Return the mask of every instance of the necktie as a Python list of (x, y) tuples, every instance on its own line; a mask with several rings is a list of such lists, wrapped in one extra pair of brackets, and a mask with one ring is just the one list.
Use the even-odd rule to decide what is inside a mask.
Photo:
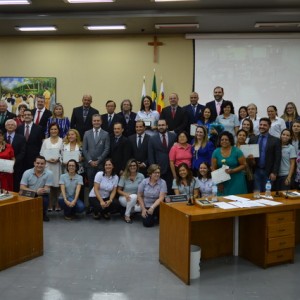
[(0, 116), (0, 123), (2, 126), (4, 119), (4, 113), (1, 113)]
[(113, 116), (109, 115), (108, 120), (108, 126), (110, 126), (111, 125), (112, 117)]
[(220, 115), (221, 110), (221, 106), (219, 102), (218, 101), (216, 106), (217, 114), (218, 115)]
[(35, 124), (39, 125), (40, 119), (41, 110), (38, 110), (38, 114), (36, 119)]
[(30, 134), (29, 129), (29, 125), (26, 125), (25, 136), (27, 142), (29, 137)]
[(115, 139), (115, 143), (117, 144), (119, 139), (117, 136)]
[(194, 112), (194, 116), (196, 116), (197, 108), (196, 104), (194, 107), (193, 105)]
[(138, 135), (138, 148), (140, 148), (142, 144), (142, 136), (140, 135)]
[(172, 114), (172, 118), (174, 119), (176, 113), (176, 109), (173, 107), (171, 112)]
[(83, 119), (85, 123), (88, 113), (88, 109), (84, 108), (83, 111)]
[(11, 143), (11, 135), (8, 135), (7, 137), (7, 141), (10, 145)]
[(95, 130), (95, 134), (94, 138), (96, 143), (98, 142), (99, 136), (99, 130), (97, 130), (99, 129)]
[(167, 148), (167, 143), (165, 134), (162, 134), (162, 142), (163, 146)]
[(265, 161), (265, 153), (264, 149), (265, 150), (263, 146), (264, 144), (264, 140), (265, 136), (263, 135), (260, 136), (259, 147), (259, 151), (260, 155), (259, 160), (259, 165), (262, 169), (264, 167)]

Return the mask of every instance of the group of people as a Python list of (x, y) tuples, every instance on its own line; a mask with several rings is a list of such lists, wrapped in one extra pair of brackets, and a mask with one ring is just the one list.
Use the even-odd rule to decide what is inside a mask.
[[(0, 173), (2, 188), (15, 191), (30, 189), (44, 198), (44, 220), (48, 222), (47, 210), (64, 210), (65, 219), (70, 220), (78, 213), (83, 212), (87, 205), (96, 220), (100, 218), (109, 219), (111, 213), (121, 212), (126, 223), (132, 223), (132, 213), (141, 212), (144, 226), (153, 226), (158, 219), (159, 205), (167, 194), (186, 194), (190, 197), (207, 197), (211, 195), (213, 184), (210, 173), (223, 167), (230, 176), (230, 180), (218, 184), (218, 195), (225, 195), (250, 193), (255, 189), (264, 192), (267, 180), (271, 180), (274, 191), (298, 187), (300, 180), (300, 119), (294, 102), (287, 103), (281, 118), (277, 116), (277, 109), (273, 104), (267, 108), (267, 117), (258, 117), (256, 104), (239, 107), (238, 115), (234, 115), (234, 107), (231, 101), (223, 99), (224, 91), (222, 87), (215, 87), (214, 92), (214, 99), (204, 105), (199, 104), (199, 95), (194, 91), (190, 96), (190, 104), (180, 107), (177, 93), (172, 93), (169, 97), (169, 105), (159, 113), (152, 108), (152, 97), (146, 96), (142, 99), (140, 111), (133, 113), (131, 100), (126, 99), (121, 102), (120, 112), (116, 114), (116, 104), (112, 99), (106, 102), (107, 113), (100, 115), (98, 110), (92, 107), (92, 98), (89, 94), (82, 97), (82, 105), (73, 109), (71, 119), (65, 116), (63, 106), (57, 102), (52, 112), (45, 107), (45, 100), (43, 96), (37, 97), (36, 108), (32, 110), (24, 108), (21, 119), (8, 111), (5, 101), (0, 100), (0, 159), (15, 160), (12, 174)], [(242, 145), (257, 144), (259, 149), (259, 158), (252, 155), (244, 156)], [(84, 202), (84, 185), (89, 189), (89, 200)]]

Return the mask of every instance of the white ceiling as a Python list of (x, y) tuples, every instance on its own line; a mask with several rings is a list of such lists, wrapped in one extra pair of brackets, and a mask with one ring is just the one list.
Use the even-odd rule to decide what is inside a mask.
[[(41, 35), (41, 33), (27, 33), (15, 31), (16, 26), (56, 25), (59, 31), (48, 33), (42, 35), (77, 35), (122, 34), (167, 34), (190, 33), (248, 33), (271, 32), (300, 32), (300, 27), (294, 26), (288, 27), (263, 29), (254, 27), (256, 22), (300, 22), (300, 0), (203, 0), (184, 2), (155, 3), (150, 0), (117, 0), (113, 3), (91, 4), (72, 4), (66, 3), (62, 0), (32, 0), (32, 5), (11, 6), (0, 6), (0, 36), (10, 36)], [(83, 25), (113, 25), (116, 24), (125, 24), (128, 28), (124, 31), (118, 31), (90, 32), (84, 29)], [(199, 29), (154, 29), (155, 23), (199, 23)]]

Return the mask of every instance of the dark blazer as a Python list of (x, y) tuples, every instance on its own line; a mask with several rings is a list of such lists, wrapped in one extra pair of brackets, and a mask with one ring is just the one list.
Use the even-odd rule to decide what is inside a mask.
[[(215, 100), (213, 100), (211, 101), (206, 103), (206, 107), (210, 108), (211, 112), (211, 117), (214, 122), (217, 117), (218, 116), (215, 103)], [(225, 107), (228, 102), (232, 102), (228, 100), (223, 100), (221, 107), (220, 114), (220, 115), (224, 113), (224, 105)], [(233, 113), (235, 112), (230, 112)]]
[(16, 116), (16, 115), (8, 111), (6, 111), (6, 114), (2, 124), (0, 124), (0, 129), (4, 132), (6, 132), (5, 126), (5, 122), (10, 119), (14, 119)]
[(75, 129), (79, 132), (80, 135), (82, 140), (83, 140), (84, 133), (88, 130), (92, 129), (93, 128), (92, 121), (92, 116), (95, 114), (99, 114), (99, 112), (98, 110), (93, 108), (94, 107), (90, 107), (85, 121), (84, 123), (83, 114), (83, 106), (81, 106), (73, 109), (72, 115), (71, 118), (71, 123), (70, 128)]
[[(40, 150), (42, 145), (42, 142), (44, 137), (44, 133), (42, 127), (33, 123), (32, 126), (28, 140), (26, 142), (26, 150), (23, 165), (23, 171), (33, 168), (33, 164), (34, 162), (36, 157), (40, 154)], [(24, 124), (17, 127), (16, 132), (16, 133), (20, 134), (24, 137), (25, 127), (26, 124)]]
[(186, 129), (188, 122), (187, 115), (184, 108), (177, 106), (176, 113), (174, 118), (174, 120), (172, 116), (171, 107), (169, 106), (164, 108), (163, 109), (161, 113), (160, 118), (161, 119), (165, 119), (167, 123), (169, 132), (170, 131), (174, 131), (177, 135), (180, 131), (186, 130)]
[(131, 136), (131, 135), (135, 134), (135, 126), (136, 120), (135, 122), (136, 114), (137, 113), (131, 112), (129, 116), (129, 120), (128, 123), (126, 122), (125, 117), (122, 111), (117, 114), (122, 118), (124, 126), (124, 130), (123, 135), (127, 137)]
[[(15, 160), (14, 168), (13, 181), (14, 187), (14, 191), (17, 192), (19, 191), (20, 182), (23, 172), (23, 162), (26, 152), (26, 140), (24, 136), (20, 134), (15, 133), (14, 138), (12, 142), (12, 146), (14, 150)], [(7, 135), (5, 135), (5, 139), (7, 142)]]
[[(52, 112), (50, 110), (46, 109), (45, 110), (40, 120), (38, 125), (42, 127), (43, 129), (44, 135), (45, 137), (47, 127), (47, 123), (49, 118), (52, 117)], [(32, 110), (33, 117), (33, 121), (36, 113), (37, 113), (37, 109), (36, 108)]]
[(184, 106), (184, 108), (186, 112), (188, 120), (186, 131), (189, 133), (190, 133), (190, 125), (193, 124), (197, 123), (200, 118), (200, 117), (202, 113), (205, 108), (205, 106), (200, 104), (197, 104), (196, 109), (196, 114), (194, 114), (194, 109), (191, 104)]
[[(276, 175), (278, 174), (281, 160), (281, 146), (280, 139), (268, 134), (268, 137), (266, 147), (266, 154), (265, 159), (266, 157), (265, 166), (265, 170), (268, 177), (272, 172)], [(254, 136), (250, 137), (249, 144), (257, 144), (259, 139), (259, 134), (258, 136)], [(256, 166), (258, 166), (259, 160), (259, 158), (256, 158)]]
[(101, 128), (109, 133), (110, 136), (113, 136), (114, 134), (113, 129), (113, 125), (118, 122), (122, 123), (124, 129), (124, 119), (119, 115), (115, 113), (111, 121), (110, 126), (108, 123), (108, 114), (105, 114), (101, 115), (102, 121), (102, 123)]
[(131, 157), (135, 158), (139, 163), (143, 163), (147, 166), (144, 168), (140, 168), (139, 171), (145, 175), (147, 174), (147, 169), (149, 165), (148, 162), (148, 145), (150, 138), (151, 137), (147, 134), (145, 134), (140, 148), (138, 148), (137, 143), (137, 134), (132, 134), (128, 139), (130, 143), (131, 147)]
[(128, 160), (130, 159), (131, 155), (131, 147), (130, 143), (128, 139), (122, 135), (118, 140), (117, 144), (114, 136), (110, 136), (110, 157), (112, 160), (114, 165), (114, 169), (115, 173), (119, 176), (120, 175), (120, 171), (124, 171), (125, 168)]
[(161, 169), (161, 174), (166, 174), (170, 168), (169, 163), (169, 152), (171, 148), (176, 141), (176, 137), (175, 133), (167, 132), (168, 138), (168, 146), (167, 148), (163, 146), (159, 133), (156, 134), (150, 137), (148, 144), (148, 161), (149, 165), (153, 164), (157, 164), (160, 165)]

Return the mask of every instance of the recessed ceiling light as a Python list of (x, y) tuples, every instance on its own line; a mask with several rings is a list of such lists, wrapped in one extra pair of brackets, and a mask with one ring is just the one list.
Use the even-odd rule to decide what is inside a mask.
[(31, 1), (29, 0), (0, 0), (0, 5), (24, 5), (31, 4)]
[(83, 27), (88, 30), (122, 30), (126, 29), (126, 25), (105, 25), (101, 26), (95, 25), (87, 25)]
[(299, 27), (300, 23), (300, 22), (257, 22), (254, 27), (257, 28), (271, 28), (288, 27)]
[(115, 0), (64, 0), (65, 2), (75, 4), (92, 3), (108, 3), (115, 2)]
[(19, 26), (21, 27), (15, 27), (16, 30), (23, 31), (55, 31), (58, 29), (54, 26), (40, 26), (32, 27), (34, 26), (28, 27), (30, 26), (26, 27), (22, 26), (23, 27)]
[(154, 2), (189, 2), (187, 1), (191, 2), (193, 2), (191, 1), (195, 2), (200, 0), (151, 0)]
[(162, 29), (179, 28), (199, 28), (199, 24), (197, 23), (174, 23), (172, 24), (155, 24), (155, 28), (158, 29)]

